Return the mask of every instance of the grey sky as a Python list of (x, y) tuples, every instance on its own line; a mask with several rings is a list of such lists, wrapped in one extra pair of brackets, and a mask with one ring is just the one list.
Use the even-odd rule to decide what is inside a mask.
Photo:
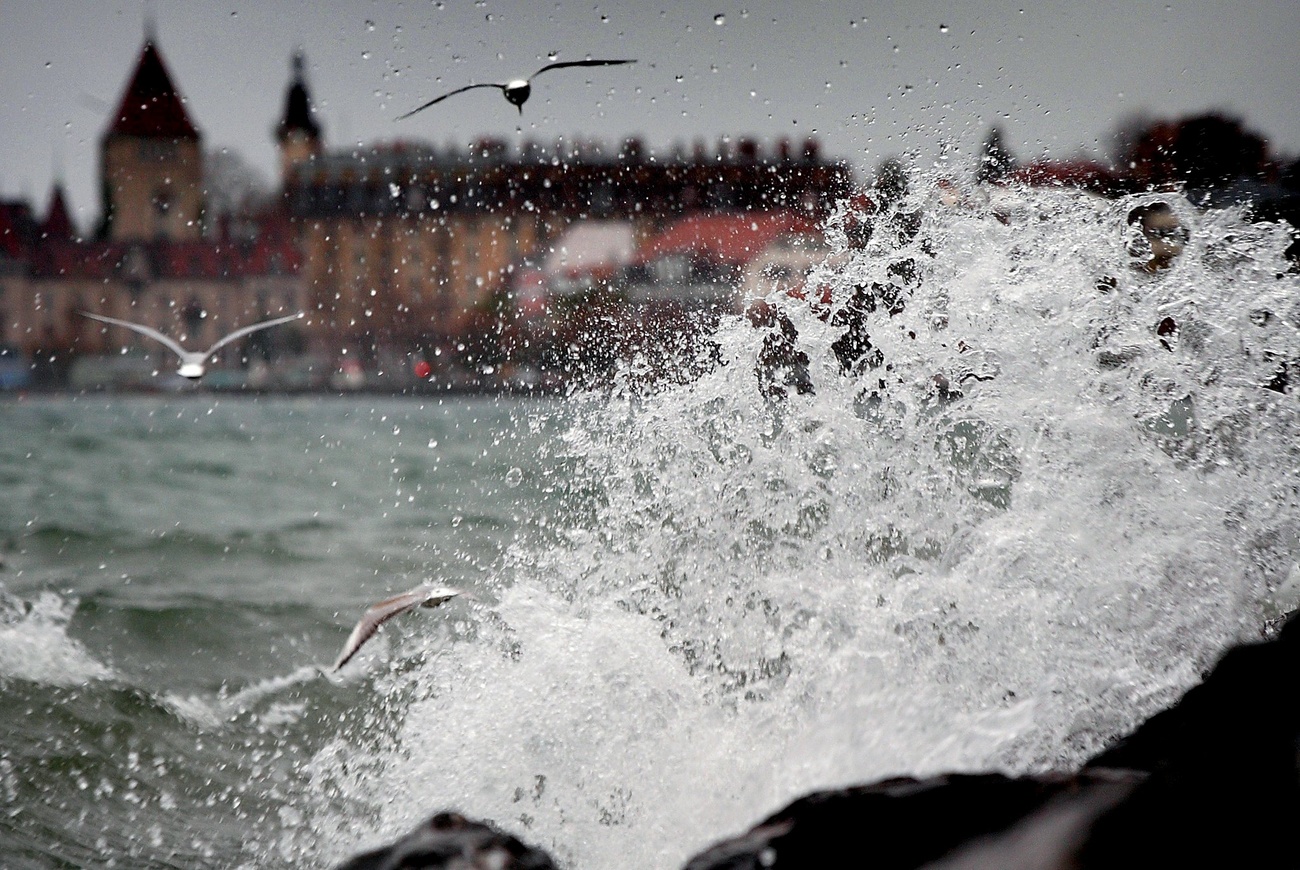
[[(401, 138), (464, 144), (483, 134), (519, 139), (592, 138), (613, 142), (638, 134), (656, 149), (702, 137), (712, 143), (721, 135), (820, 137), (825, 151), (866, 170), (887, 155), (910, 151), (928, 163), (946, 143), (955, 172), (966, 172), (989, 125), (1000, 124), (1020, 157), (1105, 154), (1117, 120), (1135, 111), (1167, 118), (1216, 108), (1234, 113), (1286, 155), (1300, 154), (1300, 51), (1300, 2), (892, 2), (531, 2), (395, 0), (326, 4), (303, 0), (159, 0), (151, 4), (160, 48), (208, 149), (230, 148), (272, 180), (276, 160), (271, 130), (281, 111), (292, 51), (301, 45), (329, 148)], [(144, 2), (0, 0), (0, 193), (28, 197), (43, 213), (52, 177), (64, 179), (78, 225), (87, 230), (99, 214), (97, 145), (142, 46)], [(465, 93), (400, 123), (393, 117), (450, 88), (477, 81), (501, 81), (535, 71), (552, 51), (560, 58), (633, 57), (638, 66), (560, 71), (539, 79), (522, 118), (492, 89)]]

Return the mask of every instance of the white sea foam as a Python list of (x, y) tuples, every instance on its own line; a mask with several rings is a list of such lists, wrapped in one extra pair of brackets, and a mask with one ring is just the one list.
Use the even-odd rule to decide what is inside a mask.
[[(888, 364), (856, 378), (841, 376), (830, 346), (842, 331), (803, 303), (779, 298), (809, 356), (816, 393), (772, 405), (758, 394), (754, 364), (763, 335), (738, 318), (717, 333), (723, 364), (688, 385), (647, 392), (628, 380), (610, 396), (590, 397), (566, 440), (575, 519), (562, 546), (519, 545), (501, 567), (500, 606), (478, 612), (478, 632), (380, 680), (380, 696), (403, 700), (393, 736), (331, 744), (311, 766), (324, 800), (308, 826), (332, 858), (399, 833), (433, 810), (451, 808), (495, 821), (574, 867), (669, 867), (809, 790), (890, 775), (987, 768), (1022, 771), (1074, 765), (1188, 687), (1226, 644), (1256, 632), (1300, 555), (1300, 415), (1294, 386), (1284, 393), (1263, 388), (1283, 361), (1300, 359), (1300, 282), (1281, 257), (1286, 234), (1225, 211), (1204, 215), (1173, 201), (1193, 239), (1171, 271), (1153, 276), (1135, 271), (1125, 250), (1128, 211), (1146, 198), (1109, 203), (1069, 191), (1008, 191), (998, 209), (936, 210), (922, 187), (909, 207), (926, 206), (923, 234), (900, 249), (877, 237), (864, 251), (840, 250), (819, 275), (842, 301), (855, 285), (884, 280), (890, 258), (914, 257), (922, 278), (902, 313), (877, 313), (869, 332)], [(989, 380), (968, 379), (957, 402), (936, 400), (932, 378), (977, 367)], [(1162, 344), (1155, 326), (1167, 315), (1178, 321), (1176, 339)]]
[(77, 608), (76, 599), (66, 599), (53, 592), (43, 591), (31, 600), (24, 600), (0, 590), (0, 681), (14, 679), (54, 686), (77, 686), (96, 680), (108, 679), (113, 675), (111, 669), (91, 656), (76, 640), (67, 635), (68, 624)]
[(275, 728), (298, 720), (306, 708), (301, 701), (289, 701), (278, 698), (286, 691), (322, 677), (321, 668), (313, 666), (303, 666), (287, 675), (264, 679), (233, 692), (223, 692), (211, 695), (167, 693), (160, 699), (169, 709), (195, 727), (207, 730), (217, 730), (246, 715), (254, 715), (263, 728)]

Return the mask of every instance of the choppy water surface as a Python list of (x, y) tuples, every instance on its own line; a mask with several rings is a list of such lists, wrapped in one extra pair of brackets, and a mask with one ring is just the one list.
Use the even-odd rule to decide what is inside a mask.
[[(919, 263), (918, 285), (900, 313), (873, 313), (869, 331), (886, 365), (846, 377), (831, 346), (844, 330), (800, 300), (779, 299), (808, 355), (815, 394), (764, 399), (754, 369), (765, 335), (741, 318), (721, 326), (716, 364), (688, 383), (647, 388), (630, 369), (613, 390), (561, 400), (56, 399), (2, 405), (4, 573), (0, 574), (0, 847), (30, 867), (94, 864), (195, 867), (326, 865), (448, 807), (493, 820), (577, 868), (668, 867), (809, 789), (895, 774), (981, 767), (1023, 772), (1074, 763), (1184, 690), (1224, 646), (1296, 602), (1300, 578), (1300, 425), (1295, 388), (1265, 389), (1300, 358), (1300, 283), (1282, 258), (1284, 232), (1176, 203), (1192, 241), (1172, 270), (1151, 276), (1132, 268), (1126, 214), (1141, 198), (1114, 204), (1067, 192), (1010, 193), (997, 207), (939, 208), (921, 185), (909, 207), (923, 210), (922, 233), (835, 254), (819, 275), (840, 301), (905, 255)], [(365, 603), (435, 575), (479, 595), (396, 621), (338, 677), (319, 676)], [(938, 395), (935, 374), (962, 385), (960, 398)]]

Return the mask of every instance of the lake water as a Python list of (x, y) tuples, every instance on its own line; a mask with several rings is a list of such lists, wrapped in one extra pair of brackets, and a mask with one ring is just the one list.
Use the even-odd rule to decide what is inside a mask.
[[(855, 286), (885, 280), (890, 259), (915, 257), (921, 274), (903, 312), (875, 312), (869, 330), (887, 365), (844, 376), (833, 348), (843, 329), (798, 299), (776, 299), (798, 331), (815, 393), (765, 398), (754, 370), (766, 334), (739, 317), (718, 330), (716, 360), (688, 383), (645, 385), (633, 363), (609, 390), (554, 399), (428, 398), (34, 397), (0, 403), (0, 847), (7, 867), (321, 867), (395, 836), (439, 808), (492, 820), (576, 868), (668, 868), (809, 790), (896, 774), (958, 769), (1038, 770), (1074, 764), (1190, 686), (1226, 643), (1255, 635), (1265, 619), (1300, 602), (1300, 415), (1295, 388), (1265, 389), (1300, 353), (1300, 280), (1286, 269), (1283, 231), (1177, 205), (1193, 241), (1171, 271), (1151, 276), (1133, 269), (1126, 213), (1141, 197), (1114, 204), (1063, 191), (1009, 192), (996, 208), (938, 208), (921, 188), (914, 203), (925, 215), (921, 236), (839, 251), (816, 276), (843, 300)], [(395, 619), (337, 676), (322, 673), (368, 603), (432, 578), (475, 595)], [(936, 394), (936, 373), (961, 386), (960, 398)]]

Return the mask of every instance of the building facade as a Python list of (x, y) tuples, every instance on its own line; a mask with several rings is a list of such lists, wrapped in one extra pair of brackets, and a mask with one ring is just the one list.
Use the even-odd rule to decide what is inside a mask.
[(452, 346), (478, 321), (476, 314), (511, 290), (516, 272), (541, 265), (562, 233), (579, 222), (627, 222), (638, 238), (648, 237), (684, 215), (707, 213), (789, 213), (818, 221), (848, 189), (852, 179), (846, 166), (822, 160), (813, 142), (797, 153), (784, 146), (762, 155), (755, 142), (745, 141), (739, 147), (664, 156), (648, 155), (631, 139), (613, 154), (602, 154), (598, 148), (527, 144), (516, 150), (499, 141), (483, 141), (470, 150), (442, 152), (426, 146), (402, 143), (344, 154), (328, 154), (294, 165), (284, 189), (286, 207), (298, 229), (316, 340), (333, 340), (364, 355), (385, 344), (415, 349)]
[[(260, 319), (305, 309), (300, 273), (301, 253), (291, 224), (280, 209), (247, 216), (238, 235), (224, 222), (215, 233), (204, 235), (205, 185), (202, 139), (153, 39), (145, 39), (132, 74), (100, 140), (102, 218), (92, 238), (79, 237), (68, 215), (61, 189), (56, 184), (46, 215), (39, 223), (15, 203), (1, 210), (0, 231), (6, 242), (0, 253), (0, 344), (31, 356), (39, 381), (62, 382), (76, 357), (108, 355), (135, 348), (155, 370), (167, 371), (171, 365), (170, 351), (132, 331), (95, 322), (80, 313), (91, 312), (151, 326), (194, 348), (210, 345), (227, 332)], [(265, 342), (244, 343), (224, 350), (217, 365), (243, 366), (250, 346), (267, 356), (300, 346), (303, 340), (282, 330)]]
[[(424, 143), (399, 141), (343, 151), (330, 151), (312, 104), (301, 53), (294, 57), (280, 120), (271, 132), (279, 147), (281, 179), (270, 204), (230, 222), (206, 216), (203, 140), (155, 42), (146, 37), (131, 76), (100, 140), (102, 217), (94, 238), (78, 238), (57, 196), (40, 224), (15, 203), (0, 215), (15, 226), (0, 249), (0, 341), (42, 358), (65, 359), (148, 345), (147, 338), (79, 316), (82, 310), (144, 323), (197, 347), (245, 323), (302, 309), (307, 317), (275, 334), (291, 333), (284, 345), (306, 350), (333, 366), (344, 358), (371, 366), (412, 355), (453, 360), (484, 326), (484, 312), (511, 305), (517, 274), (541, 266), (564, 231), (585, 221), (626, 224), (638, 242), (693, 214), (782, 213), (819, 221), (849, 189), (852, 177), (846, 165), (822, 158), (814, 141), (763, 149), (751, 139), (651, 154), (635, 139), (609, 150), (588, 142), (511, 145), (488, 139), (468, 148), (440, 150)], [(243, 365), (246, 348), (229, 348), (225, 364)]]

